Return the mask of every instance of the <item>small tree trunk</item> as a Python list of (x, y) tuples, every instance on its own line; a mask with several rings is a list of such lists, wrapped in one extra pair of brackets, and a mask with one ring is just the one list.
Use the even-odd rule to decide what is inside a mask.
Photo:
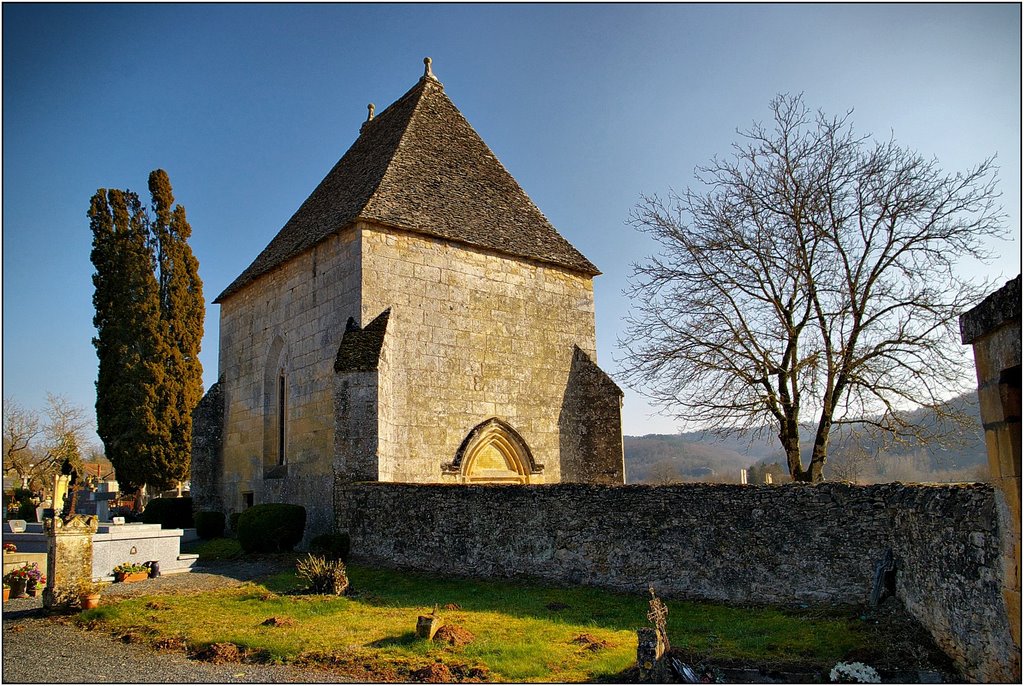
[(808, 469), (809, 481), (816, 483), (824, 481), (823, 470), (827, 457), (827, 452), (832, 422), (831, 414), (823, 414), (818, 426), (812, 451), (811, 462)]
[(786, 454), (787, 464), (789, 472), (794, 481), (810, 481), (810, 471), (804, 470), (802, 465), (800, 453), (799, 424), (794, 418), (787, 418), (784, 424), (779, 436)]

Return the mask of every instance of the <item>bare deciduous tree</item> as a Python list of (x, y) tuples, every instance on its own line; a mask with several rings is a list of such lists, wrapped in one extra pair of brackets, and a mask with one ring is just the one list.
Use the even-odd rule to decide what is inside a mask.
[(5, 399), (3, 436), (4, 452), (4, 470), (15, 470), (19, 477), (48, 483), (50, 477), (59, 470), (64, 460), (68, 459), (76, 468), (81, 469), (81, 449), (85, 444), (92, 420), (85, 409), (68, 401), (64, 396), (48, 393), (44, 421), (38, 412), (26, 409), (12, 399)]
[[(964, 389), (970, 378), (968, 362), (957, 336), (958, 315), (978, 302), (990, 285), (972, 284), (957, 276), (957, 264), (963, 257), (986, 258), (982, 239), (1003, 234), (992, 158), (963, 173), (944, 174), (935, 163), (890, 141), (878, 142), (854, 133), (848, 118), (810, 112), (800, 96), (779, 96), (771, 102), (774, 127), (754, 124), (728, 160), (716, 159), (696, 171), (704, 192), (672, 193), (667, 200), (645, 195), (631, 214), (631, 225), (660, 242), (663, 251), (634, 267), (629, 293), (634, 303), (622, 341), (625, 380), (672, 414), (713, 431), (765, 427), (778, 434), (794, 480), (821, 481), (832, 427), (845, 423), (868, 423), (897, 438), (916, 434), (902, 410), (919, 406), (938, 408), (942, 399)], [(810, 418), (816, 423), (809, 465), (801, 463), (799, 425)]]
[(31, 445), (42, 432), (40, 420), (38, 413), (24, 408), (16, 401), (10, 398), (5, 398), (3, 404), (3, 467), (5, 472), (13, 469), (20, 479), (30, 475), (30, 467), (35, 461), (35, 453)]

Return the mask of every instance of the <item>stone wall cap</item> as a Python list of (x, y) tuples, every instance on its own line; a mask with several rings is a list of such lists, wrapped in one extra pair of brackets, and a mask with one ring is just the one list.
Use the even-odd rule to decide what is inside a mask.
[(960, 316), (961, 342), (966, 345), (970, 345), (983, 336), (995, 330), (1004, 324), (1021, 319), (1021, 274), (1009, 281), (1001, 288), (988, 296), (978, 305)]

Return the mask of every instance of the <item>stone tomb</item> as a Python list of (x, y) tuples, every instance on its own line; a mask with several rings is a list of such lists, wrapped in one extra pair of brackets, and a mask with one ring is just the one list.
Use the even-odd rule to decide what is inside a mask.
[[(157, 524), (136, 523), (121, 525), (100, 522), (92, 536), (93, 547), (91, 572), (94, 579), (113, 580), (112, 568), (124, 562), (142, 563), (153, 560), (159, 561), (161, 574), (172, 574), (190, 571), (198, 555), (180, 553), (180, 545), (187, 531), (181, 529), (163, 529)], [(20, 535), (4, 531), (3, 541), (16, 544), (19, 554), (30, 553), (38, 554), (47, 552), (47, 537), (42, 524), (28, 523), (26, 531)]]
[(154, 560), (159, 562), (161, 574), (171, 574), (191, 571), (192, 566), (198, 557), (194, 554), (181, 554), (180, 543), (184, 533), (184, 529), (163, 529), (157, 524), (134, 523), (117, 526), (109, 524), (100, 524), (96, 533), (93, 537), (93, 577), (108, 580), (113, 580), (112, 569), (123, 562), (141, 563)]

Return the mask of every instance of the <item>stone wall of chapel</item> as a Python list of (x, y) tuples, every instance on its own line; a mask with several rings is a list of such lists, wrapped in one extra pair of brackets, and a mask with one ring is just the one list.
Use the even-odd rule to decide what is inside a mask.
[(510, 424), (528, 444), (536, 462), (544, 465), (543, 482), (560, 481), (559, 417), (576, 346), (596, 360), (592, 278), (561, 269), (513, 259), (412, 234), (367, 225), (362, 233), (363, 259), (362, 267), (363, 297), (360, 321), (368, 322), (388, 307), (392, 307), (381, 368), (380, 473), (381, 481), (430, 482), (441, 480), (441, 462), (451, 462), (461, 442), (475, 426), (494, 416)]
[[(225, 299), (221, 304), (219, 366), (223, 377), (224, 413), (222, 502), (227, 513), (244, 509), (243, 493), (252, 492), (254, 503), (291, 502), (307, 507), (307, 537), (331, 529), (334, 437), (333, 362), (349, 316), (359, 317), (359, 242), (353, 230), (330, 238)], [(266, 479), (265, 463), (273, 460), (266, 454), (266, 412), (273, 416), (276, 405), (276, 388), (268, 388), (268, 377), (276, 384), (277, 370), (267, 371), (268, 357), (283, 344), (283, 353), (275, 357), (283, 361), (287, 381), (286, 468)]]

